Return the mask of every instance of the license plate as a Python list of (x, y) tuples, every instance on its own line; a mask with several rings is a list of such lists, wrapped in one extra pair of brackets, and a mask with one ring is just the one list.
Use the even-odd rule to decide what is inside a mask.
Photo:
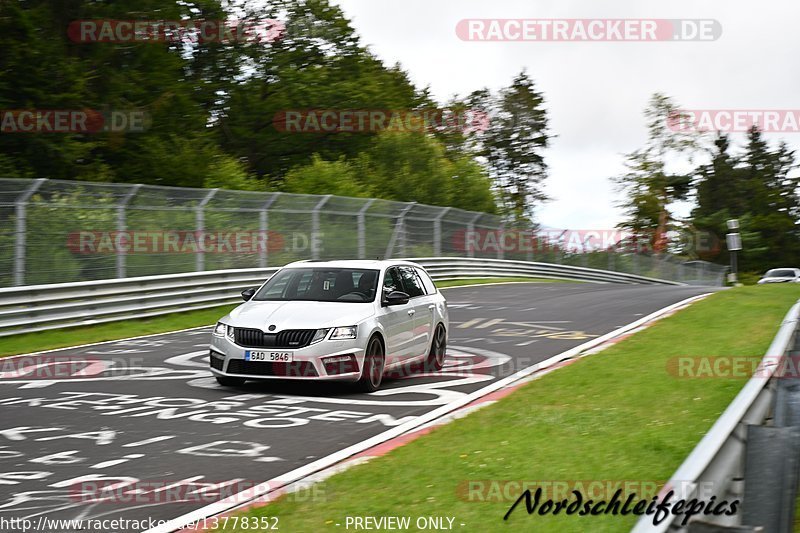
[(293, 362), (293, 353), (283, 351), (279, 352), (263, 351), (245, 351), (245, 361), (272, 362)]

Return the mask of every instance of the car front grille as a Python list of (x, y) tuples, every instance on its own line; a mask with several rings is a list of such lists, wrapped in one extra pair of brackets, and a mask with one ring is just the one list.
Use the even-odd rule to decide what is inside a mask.
[(228, 364), (227, 373), (235, 374), (286, 377), (317, 377), (318, 374), (312, 362), (302, 361), (287, 363), (256, 362), (237, 359), (231, 359)]
[(238, 346), (257, 348), (291, 348), (296, 349), (308, 346), (313, 338), (317, 330), (287, 330), (276, 333), (266, 333), (258, 329), (242, 328), (234, 328), (234, 341)]

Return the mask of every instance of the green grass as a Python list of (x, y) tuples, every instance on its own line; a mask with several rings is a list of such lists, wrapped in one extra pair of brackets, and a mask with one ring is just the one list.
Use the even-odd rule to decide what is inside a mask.
[[(0, 357), (66, 347), (90, 343), (122, 339), (137, 336), (166, 332), (212, 324), (235, 307), (230, 305), (208, 309), (163, 315), (144, 319), (138, 319), (83, 326), (16, 335), (0, 338)], [(553, 280), (526, 278), (503, 278), (493, 279), (488, 278), (473, 280), (456, 280), (437, 283), (438, 287), (446, 287), (473, 284), (516, 281), (557, 281)]]
[(213, 324), (235, 307), (231, 305), (201, 310), (163, 315), (155, 317), (60, 329), (2, 337), (0, 337), (0, 357), (98, 342), (171, 331)]
[(279, 516), (281, 530), (292, 532), (311, 531), (344, 531), (345, 516), (387, 516), (455, 516), (456, 531), (628, 531), (636, 518), (616, 516), (583, 517), (526, 515), (523, 503), (505, 523), (503, 517), (512, 502), (469, 502), (457, 494), (458, 487), (469, 480), (599, 480), (666, 481), (739, 391), (745, 379), (706, 378), (696, 379), (676, 378), (666, 370), (669, 358), (677, 356), (732, 355), (763, 355), (787, 310), (800, 296), (800, 286), (737, 288), (717, 293), (598, 354), (583, 359), (528, 384), (499, 402), (440, 428), (384, 456), (331, 477), (324, 484), (325, 497), (312, 502), (284, 497), (275, 503), (246, 512), (249, 516)]

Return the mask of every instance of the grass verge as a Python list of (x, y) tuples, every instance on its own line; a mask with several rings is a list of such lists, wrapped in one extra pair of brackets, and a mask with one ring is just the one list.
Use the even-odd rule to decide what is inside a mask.
[[(212, 324), (235, 307), (230, 305), (202, 310), (168, 314), (149, 318), (120, 321), (16, 335), (0, 338), (0, 357), (53, 349), (85, 344), (166, 332)], [(455, 280), (436, 283), (439, 288), (464, 285), (524, 281), (548, 282), (557, 280), (530, 278), (484, 278), (473, 280)]]
[(107, 341), (190, 328), (213, 324), (235, 307), (231, 305), (200, 310), (169, 314), (147, 318), (68, 328), (21, 334), (0, 338), (0, 357), (66, 347), (97, 342)]
[(736, 288), (713, 295), (598, 354), (588, 357), (528, 384), (494, 404), (440, 428), (388, 454), (329, 478), (324, 484), (323, 499), (283, 497), (275, 503), (246, 512), (245, 516), (279, 516), (282, 531), (342, 531), (348, 516), (409, 516), (413, 525), (417, 517), (454, 517), (454, 529), (465, 531), (628, 531), (636, 520), (632, 516), (528, 516), (522, 503), (506, 522), (503, 517), (520, 491), (486, 501), (470, 501), (464, 489), (470, 481), (567, 481), (612, 480), (662, 484), (666, 481), (739, 391), (746, 378), (677, 378), (667, 370), (670, 359), (677, 356), (763, 355), (787, 310), (800, 296), (800, 287), (784, 285)]

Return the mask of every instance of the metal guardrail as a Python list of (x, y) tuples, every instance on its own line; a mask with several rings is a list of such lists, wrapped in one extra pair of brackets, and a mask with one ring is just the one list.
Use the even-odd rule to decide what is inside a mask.
[(621, 272), (550, 263), (504, 260), (443, 257), (445, 258), (417, 258), (411, 260), (422, 264), (435, 280), (444, 280), (478, 278), (484, 277), (536, 277), (554, 279), (561, 279), (600, 283), (656, 284), (673, 285), (684, 285), (683, 283)]
[[(241, 302), (239, 292), (245, 288), (260, 284), (277, 270), (277, 268), (253, 268), (164, 275), (70, 283), (27, 286), (0, 289), (0, 336), (160, 315), (170, 313), (208, 308)], [(435, 280), (465, 279), (487, 277), (536, 277), (600, 283), (654, 284), (681, 285), (676, 282), (639, 276), (631, 274), (564, 265), (518, 261), (446, 257), (412, 259), (425, 267)]]
[[(689, 500), (694, 497), (707, 501), (714, 495), (717, 502), (740, 500), (745, 511), (729, 516), (713, 516), (697, 515), (684, 526), (676, 520), (684, 515), (672, 516), (657, 525), (653, 524), (652, 516), (643, 515), (631, 532), (646, 533), (711, 531), (719, 532), (763, 531), (767, 533), (780, 533), (793, 530), (785, 520), (779, 524), (776, 511), (793, 514), (795, 502), (791, 496), (784, 501), (772, 501), (773, 509), (758, 509), (754, 503), (762, 503), (767, 495), (754, 493), (755, 489), (762, 489), (765, 483), (758, 477), (771, 476), (767, 484), (772, 484), (778, 492), (796, 493), (797, 463), (793, 464), (795, 487), (782, 487), (773, 470), (769, 472), (759, 472), (754, 468), (747, 469), (754, 456), (770, 455), (769, 451), (753, 445), (748, 449), (748, 442), (753, 440), (753, 427), (763, 428), (766, 422), (772, 422), (774, 426), (783, 426), (781, 422), (775, 423), (775, 412), (786, 409), (784, 395), (778, 393), (779, 385), (776, 370), (783, 364), (784, 358), (797, 349), (800, 301), (788, 312), (756, 372), (676, 471), (660, 493), (664, 494), (670, 489), (675, 491), (673, 502), (679, 499)], [(788, 454), (771, 458), (778, 461), (773, 467), (792, 471), (792, 463)], [(758, 502), (748, 502), (748, 498), (758, 499)], [(766, 525), (763, 520), (773, 521)]]

